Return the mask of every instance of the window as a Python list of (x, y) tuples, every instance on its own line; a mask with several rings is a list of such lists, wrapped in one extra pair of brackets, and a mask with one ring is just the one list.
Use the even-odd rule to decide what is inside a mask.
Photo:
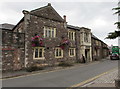
[(84, 35), (84, 40), (85, 42), (89, 42), (89, 35), (90, 34), (86, 33)]
[(60, 48), (56, 48), (55, 51), (55, 58), (62, 58), (63, 56), (63, 50)]
[(42, 47), (36, 47), (34, 48), (33, 59), (44, 59), (44, 48)]
[(75, 56), (75, 48), (69, 48), (69, 56), (71, 57)]
[(99, 43), (97, 39), (96, 41), (96, 45), (99, 45)]
[(44, 27), (44, 38), (51, 37), (52, 38), (56, 37), (56, 28), (48, 27)]
[(101, 42), (99, 40), (99, 46), (101, 46)]
[(68, 34), (68, 38), (71, 40), (75, 40), (75, 32), (73, 31), (69, 31)]

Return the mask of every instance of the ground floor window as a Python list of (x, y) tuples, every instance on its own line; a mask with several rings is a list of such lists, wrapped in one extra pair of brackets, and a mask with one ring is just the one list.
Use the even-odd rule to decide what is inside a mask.
[(71, 57), (75, 56), (75, 48), (69, 48), (69, 56)]
[(60, 48), (55, 48), (55, 58), (62, 58), (63, 56), (63, 50)]
[(42, 47), (36, 47), (34, 48), (33, 59), (44, 59), (44, 48)]

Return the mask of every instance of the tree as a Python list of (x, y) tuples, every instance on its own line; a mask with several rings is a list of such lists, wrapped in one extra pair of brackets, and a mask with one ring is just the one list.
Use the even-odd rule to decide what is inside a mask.
[(109, 36), (105, 38), (107, 39), (116, 39), (119, 35), (120, 37), (120, 31), (114, 31), (116, 32), (111, 32), (107, 35)]
[[(120, 31), (113, 31), (115, 32), (110, 32), (106, 38), (107, 39), (115, 39), (120, 36)], [(120, 7), (116, 7), (118, 8), (114, 8), (111, 10), (116, 10), (118, 11), (113, 14), (118, 14), (119, 17), (120, 15)], [(116, 22), (115, 25), (117, 25), (117, 28), (120, 29), (120, 22)], [(119, 3), (118, 2), (118, 4), (119, 4)]]

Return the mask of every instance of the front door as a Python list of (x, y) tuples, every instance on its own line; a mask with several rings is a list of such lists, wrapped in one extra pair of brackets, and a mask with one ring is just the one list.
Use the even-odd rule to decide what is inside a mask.
[(89, 61), (90, 57), (90, 50), (89, 49), (85, 49), (85, 56), (87, 63)]

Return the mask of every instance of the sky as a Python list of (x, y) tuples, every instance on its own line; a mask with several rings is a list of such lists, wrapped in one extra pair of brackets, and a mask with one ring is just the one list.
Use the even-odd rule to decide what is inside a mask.
[(36, 0), (34, 0), (34, 2), (31, 0), (23, 0), (16, 1), (10, 0), (1, 0), (0, 5), (0, 24), (7, 23), (16, 25), (24, 15), (23, 15), (22, 11), (25, 10), (31, 11), (32, 10), (45, 6), (49, 3), (51, 3), (51, 4), (55, 10), (59, 13), (62, 18), (64, 14), (65, 16), (66, 14), (68, 24), (71, 25), (82, 27), (86, 27), (90, 29), (91, 29), (92, 33), (101, 40), (109, 45), (109, 46), (114, 45), (118, 45), (118, 39), (113, 40), (105, 39), (110, 31), (111, 32), (118, 29), (117, 28), (115, 24), (114, 26), (115, 21), (116, 23), (118, 19), (117, 15), (114, 15), (115, 11), (114, 11), (111, 9), (117, 7), (117, 0), (81, 0), (77, 0), (73, 2), (73, 0), (56, 0), (58, 1), (52, 0), (45, 0), (45, 2)]

